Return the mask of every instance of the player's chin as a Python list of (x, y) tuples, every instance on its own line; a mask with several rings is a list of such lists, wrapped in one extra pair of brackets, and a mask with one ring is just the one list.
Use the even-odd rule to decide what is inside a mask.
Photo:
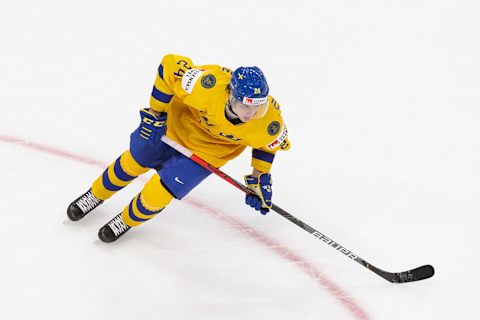
[(253, 119), (253, 117), (240, 117), (240, 120), (245, 123)]

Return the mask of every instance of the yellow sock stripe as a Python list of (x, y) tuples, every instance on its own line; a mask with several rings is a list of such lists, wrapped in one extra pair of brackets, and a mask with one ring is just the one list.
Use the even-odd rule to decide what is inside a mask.
[(114, 168), (115, 162), (108, 167), (108, 177), (111, 183), (115, 185), (120, 187), (124, 187), (128, 185), (129, 183), (133, 181), (134, 180), (128, 181), (124, 181), (118, 178), (115, 173), (114, 170)]
[(133, 215), (138, 218), (142, 219), (146, 219), (148, 220), (156, 216), (157, 215), (146, 215), (144, 214), (138, 209), (137, 204), (137, 200), (139, 196), (138, 194), (132, 201), (133, 201), (132, 206)]
[[(120, 165), (123, 171), (129, 175), (135, 177), (148, 171), (149, 169), (141, 166), (134, 160), (130, 152), (128, 150), (122, 154), (120, 158)], [(116, 191), (109, 190), (105, 187), (102, 176), (101, 174), (92, 184), (92, 191), (94, 195), (98, 198), (102, 200), (106, 200), (112, 196)], [(124, 187), (134, 180), (129, 181), (125, 181), (118, 178), (115, 173), (115, 161), (111, 164), (110, 164), (107, 170), (107, 174), (108, 178), (113, 185), (120, 187)]]
[[(173, 196), (164, 188), (160, 182), (160, 177), (156, 173), (147, 183), (144, 188), (139, 194), (135, 196), (131, 203), (132, 210), (132, 214), (136, 217), (142, 219), (150, 219), (156, 215), (145, 215), (140, 212), (136, 204), (138, 197), (140, 197), (141, 204), (149, 211), (158, 211), (163, 208), (167, 206), (169, 202), (173, 199)], [(125, 207), (122, 213), (122, 218), (126, 224), (132, 227), (140, 225), (143, 222), (132, 220), (129, 213), (130, 204)]]
[(138, 198), (137, 194), (132, 200), (124, 209), (122, 212), (122, 218), (125, 223), (129, 226), (133, 227), (137, 226), (154, 217), (155, 215), (145, 217), (138, 209), (135, 204)]
[(133, 220), (131, 216), (129, 215), (131, 214), (136, 218), (147, 220), (147, 221), (152, 218), (156, 216), (157, 215), (150, 215), (148, 216), (141, 213), (138, 209), (136, 205), (136, 201), (137, 201), (139, 195), (138, 195), (133, 198), (133, 199), (124, 209), (122, 212), (122, 218), (125, 223), (126, 224), (131, 227), (135, 227), (141, 224), (146, 221), (139, 221)]
[(142, 222), (135, 221), (130, 218), (129, 213), (129, 205), (127, 205), (122, 212), (122, 219), (126, 225), (130, 226), (131, 227), (135, 227), (141, 224)]
[(133, 176), (138, 176), (148, 171), (150, 169), (148, 168), (142, 167), (141, 165), (137, 163), (131, 154), (129, 150), (127, 150), (127, 151), (123, 153), (120, 159), (120, 163), (122, 168), (128, 175)]
[[(141, 203), (147, 210), (152, 211), (158, 211), (162, 209), (167, 205), (162, 203), (162, 204), (155, 206), (154, 206), (150, 204), (145, 201), (143, 193), (140, 193), (140, 199), (139, 199)], [(163, 195), (158, 195), (161, 196)]]
[(93, 183), (92, 186), (92, 191), (93, 195), (99, 199), (104, 200), (106, 200), (112, 196), (115, 192), (116, 191), (111, 191), (106, 189), (104, 186), (102, 176), (101, 174)]

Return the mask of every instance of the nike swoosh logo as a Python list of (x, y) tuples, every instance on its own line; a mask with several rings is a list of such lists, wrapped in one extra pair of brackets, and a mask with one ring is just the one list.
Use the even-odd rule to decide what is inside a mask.
[(175, 179), (174, 180), (179, 183), (183, 185), (185, 183), (183, 182), (178, 178), (180, 177), (175, 177)]

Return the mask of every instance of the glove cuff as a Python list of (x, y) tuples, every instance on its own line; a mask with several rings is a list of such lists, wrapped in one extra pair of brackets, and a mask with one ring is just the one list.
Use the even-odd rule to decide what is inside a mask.
[(251, 185), (258, 184), (259, 182), (259, 181), (258, 177), (256, 177), (252, 175), (245, 175), (244, 177), (245, 183), (248, 185), (246, 186)]

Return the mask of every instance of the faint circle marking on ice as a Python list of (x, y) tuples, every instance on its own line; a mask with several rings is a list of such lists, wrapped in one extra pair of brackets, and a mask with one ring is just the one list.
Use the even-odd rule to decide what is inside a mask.
[[(210, 216), (238, 230), (259, 242), (288, 261), (292, 262), (307, 274), (314, 279), (331, 294), (359, 320), (368, 320), (370, 319), (363, 309), (337, 285), (310, 263), (287, 248), (262, 234), (251, 227), (227, 215), (223, 212), (217, 209), (211, 207), (192, 197), (182, 200), (197, 208), (201, 208), (200, 212), (205, 212)], [(94, 165), (103, 169), (109, 164), (97, 160), (54, 147), (6, 135), (0, 134), (0, 141), (42, 152), (90, 165)]]

